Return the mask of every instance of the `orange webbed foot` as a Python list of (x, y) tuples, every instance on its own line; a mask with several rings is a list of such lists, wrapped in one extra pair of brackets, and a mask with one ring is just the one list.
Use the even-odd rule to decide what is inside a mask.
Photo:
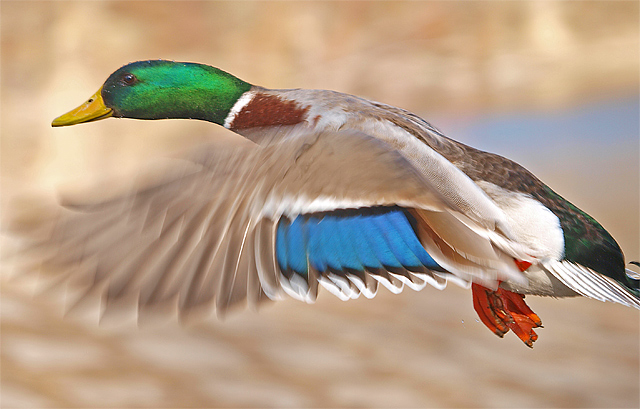
[(511, 329), (527, 346), (532, 347), (538, 336), (532, 328), (543, 327), (540, 318), (528, 307), (524, 301), (524, 295), (512, 292), (499, 288), (494, 291), (473, 282), (472, 288), (474, 308), (478, 314), (480, 319), (492, 332), (501, 337)]

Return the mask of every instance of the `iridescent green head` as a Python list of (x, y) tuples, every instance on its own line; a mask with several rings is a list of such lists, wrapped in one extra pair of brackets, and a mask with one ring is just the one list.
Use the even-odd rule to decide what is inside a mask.
[(81, 106), (70, 112), (57, 118), (52, 122), (52, 126), (64, 126), (93, 121), (113, 116), (118, 117), (140, 119), (162, 119), (177, 118), (206, 120), (222, 125), (228, 113), (242, 94), (250, 89), (251, 85), (223, 71), (207, 65), (159, 60), (133, 62), (120, 68), (111, 75), (97, 93)]

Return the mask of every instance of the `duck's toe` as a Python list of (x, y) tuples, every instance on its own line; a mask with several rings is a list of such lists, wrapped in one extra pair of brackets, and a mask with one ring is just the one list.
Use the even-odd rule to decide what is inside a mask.
[(511, 329), (527, 346), (532, 347), (538, 336), (532, 328), (542, 327), (541, 319), (525, 304), (523, 295), (499, 288), (495, 291), (474, 283), (472, 286), (474, 308), (478, 314), (480, 319), (492, 332), (501, 337)]
[(493, 332), (498, 336), (502, 337), (509, 331), (509, 327), (505, 323), (505, 318), (506, 318), (501, 309), (496, 309), (494, 306), (495, 302), (495, 292), (477, 284), (473, 283), (472, 288), (474, 309), (475, 309), (481, 321)]

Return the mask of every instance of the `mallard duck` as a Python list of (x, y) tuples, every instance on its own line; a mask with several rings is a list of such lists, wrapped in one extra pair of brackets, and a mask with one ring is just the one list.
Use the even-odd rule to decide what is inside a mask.
[[(422, 118), (402, 109), (334, 91), (297, 89), (275, 90), (258, 87), (216, 68), (202, 64), (156, 60), (130, 63), (115, 71), (92, 97), (79, 107), (53, 120), (54, 127), (97, 121), (110, 117), (142, 119), (190, 118), (213, 122), (250, 139), (254, 144), (230, 147), (212, 144), (187, 157), (180, 169), (153, 185), (59, 217), (56, 232), (42, 244), (60, 250), (42, 262), (65, 268), (76, 266), (72, 273), (89, 279), (89, 289), (99, 288), (108, 305), (128, 295), (136, 297), (140, 311), (172, 305), (184, 317), (196, 310), (223, 312), (245, 302), (251, 306), (286, 295), (312, 303), (316, 298), (319, 285), (344, 300), (375, 295), (380, 284), (397, 294), (405, 286), (420, 291), (427, 283), (441, 289), (450, 281), (472, 290), (473, 305), (483, 323), (500, 338), (511, 329), (530, 348), (538, 337), (533, 328), (541, 327), (541, 319), (524, 303), (524, 295), (562, 297), (583, 296), (640, 308), (639, 283), (625, 267), (624, 255), (615, 240), (597, 221), (561, 197), (522, 166), (496, 154), (484, 152), (448, 138)], [(80, 260), (93, 260), (89, 267), (78, 267)]]

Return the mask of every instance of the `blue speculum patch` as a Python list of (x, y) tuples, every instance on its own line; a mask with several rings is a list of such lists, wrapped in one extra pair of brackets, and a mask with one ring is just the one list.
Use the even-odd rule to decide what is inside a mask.
[(331, 270), (336, 272), (388, 270), (405, 269), (413, 271), (425, 268), (437, 271), (444, 271), (425, 250), (418, 239), (414, 226), (416, 221), (408, 211), (394, 206), (356, 209), (297, 216), (293, 221), (283, 218), (278, 225), (276, 239), (277, 260), (282, 271), (288, 275), (295, 273), (307, 278), (310, 266), (320, 272)]

